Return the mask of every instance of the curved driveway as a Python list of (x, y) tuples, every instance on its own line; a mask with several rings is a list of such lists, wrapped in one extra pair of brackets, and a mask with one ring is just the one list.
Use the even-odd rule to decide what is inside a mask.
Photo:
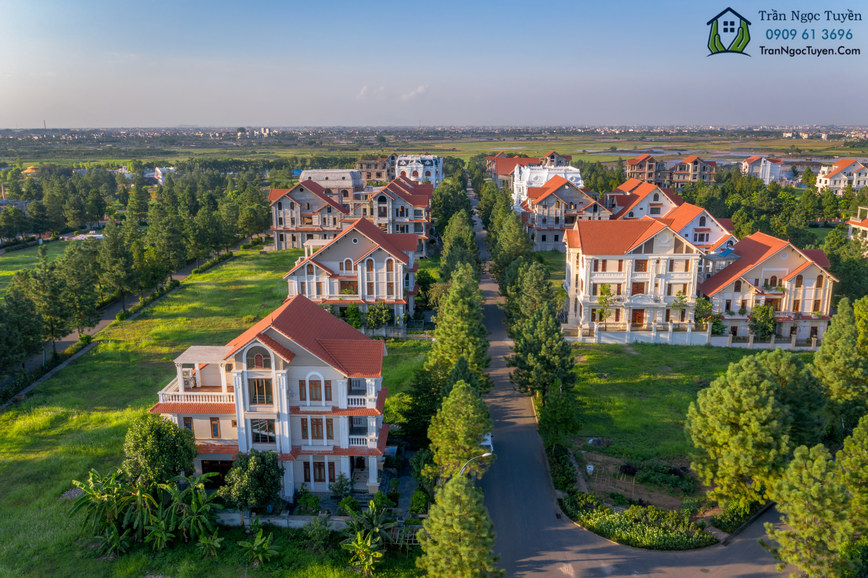
[[(771, 510), (727, 546), (718, 545), (694, 551), (674, 552), (649, 551), (618, 545), (576, 526), (564, 515), (559, 520), (555, 493), (548, 474), (543, 445), (537, 431), (530, 398), (514, 392), (504, 358), (511, 353), (512, 343), (506, 334), (497, 283), (486, 273), (482, 277), (481, 287), (485, 299), (484, 312), (491, 345), (490, 350), (492, 361), (489, 373), (495, 385), (486, 398), (494, 424), (493, 440), (497, 458), (481, 483), (486, 503), (497, 533), (495, 548), (507, 576), (528, 575), (575, 576), (679, 576), (748, 577), (777, 576), (774, 559), (756, 541), (764, 535), (763, 522), (776, 520), (776, 514)], [(482, 257), (486, 261), (485, 234), (476, 218), (476, 229)]]

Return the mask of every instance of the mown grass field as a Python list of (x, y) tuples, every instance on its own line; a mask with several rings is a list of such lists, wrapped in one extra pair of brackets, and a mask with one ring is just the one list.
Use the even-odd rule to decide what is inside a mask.
[[(0, 256), (0, 296), (4, 295), (12, 278), (17, 271), (34, 268), (39, 262), (38, 247), (34, 246), (22, 250), (5, 253)], [(50, 263), (62, 255), (66, 247), (71, 241), (54, 241), (46, 244), (47, 256)]]
[(415, 370), (422, 367), (433, 342), (426, 340), (388, 340), (386, 344), (388, 354), (383, 360), (383, 385), (389, 388), (389, 396), (401, 392), (409, 392), (409, 387)]
[(641, 344), (631, 345), (576, 345), (578, 382), (576, 388), (583, 405), (580, 410), (582, 423), (581, 438), (602, 437), (612, 441), (612, 445), (603, 451), (616, 456), (638, 460), (657, 457), (665, 460), (687, 457), (691, 445), (683, 429), (689, 404), (696, 399), (697, 392), (726, 371), (728, 364), (756, 352), (745, 349), (710, 347), (695, 347)]
[[(84, 480), (92, 467), (104, 473), (121, 465), (123, 438), (130, 422), (156, 402), (156, 393), (173, 377), (173, 359), (189, 345), (222, 345), (279, 305), (285, 297), (286, 287), (281, 277), (301, 251), (271, 252), (261, 256), (257, 251), (241, 251), (236, 258), (185, 282), (179, 290), (160, 301), (138, 319), (114, 324), (98, 335), (99, 346), (38, 387), (33, 395), (0, 415), (0, 576), (141, 576), (148, 574), (171, 576), (202, 575), (235, 576), (244, 574), (246, 569), (237, 552), (215, 563), (203, 561), (192, 547), (155, 555), (145, 550), (108, 562), (98, 557), (80, 532), (81, 516), (69, 517), (70, 502), (60, 496), (72, 487), (71, 479)], [(300, 557), (291, 575), (310, 576), (345, 576), (346, 558)], [(277, 568), (272, 564), (255, 573), (270, 574)], [(400, 346), (392, 346), (395, 361), (401, 360)], [(401, 567), (406, 562), (391, 561)]]
[(545, 266), (548, 272), (548, 280), (553, 285), (556, 290), (563, 288), (563, 284), (565, 277), (566, 266), (565, 253), (558, 251), (539, 251), (534, 254), (536, 259), (541, 261)]

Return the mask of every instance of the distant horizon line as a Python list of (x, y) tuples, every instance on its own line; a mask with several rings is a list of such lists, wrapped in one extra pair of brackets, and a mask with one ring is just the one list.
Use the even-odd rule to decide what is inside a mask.
[(566, 130), (589, 129), (624, 129), (631, 130), (664, 129), (729, 130), (758, 130), (811, 129), (868, 129), (868, 125), (811, 124), (791, 125), (732, 124), (724, 125), (680, 124), (636, 124), (622, 125), (612, 124), (538, 125), (463, 125), (459, 124), (413, 125), (274, 125), (252, 124), (200, 125), (181, 124), (179, 125), (138, 125), (87, 126), (29, 127), (0, 127), (0, 131), (40, 131), (65, 130), (69, 131), (80, 130), (184, 130), (195, 129), (218, 130), (234, 130), (238, 128), (251, 129), (321, 130), (350, 129), (384, 130), (463, 129), (496, 130), (500, 129), (521, 130), (557, 129)]

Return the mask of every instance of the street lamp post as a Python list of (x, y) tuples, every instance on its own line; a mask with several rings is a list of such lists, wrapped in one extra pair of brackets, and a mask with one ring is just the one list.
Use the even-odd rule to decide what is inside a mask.
[(486, 452), (480, 455), (475, 456), (466, 461), (459, 471), (458, 476), (462, 475), (463, 472), (470, 462), (480, 458), (488, 457), (494, 454), (490, 452)]

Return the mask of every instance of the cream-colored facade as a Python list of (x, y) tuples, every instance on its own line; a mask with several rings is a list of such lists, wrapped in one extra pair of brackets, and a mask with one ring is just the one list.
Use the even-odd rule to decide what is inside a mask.
[(722, 322), (733, 336), (747, 337), (749, 333), (749, 316), (755, 306), (770, 305), (775, 311), (776, 335), (786, 338), (794, 337), (806, 341), (813, 337), (821, 339), (828, 325), (834, 284), (838, 280), (827, 271), (828, 264), (822, 251), (801, 251), (786, 241), (761, 233), (756, 233), (735, 244), (732, 263), (703, 283), (698, 290), (711, 300), (713, 312), (723, 315)]
[[(567, 243), (565, 288), (568, 295), (568, 314), (567, 325), (584, 330), (591, 328), (593, 322), (602, 322), (599, 299), (604, 285), (608, 285), (615, 299), (604, 325), (607, 330), (643, 330), (669, 323), (685, 324), (691, 321), (696, 291), (696, 273), (701, 254), (692, 244), (665, 225), (650, 219), (629, 222), (611, 221), (580, 221), (568, 232)], [(684, 308), (678, 309), (679, 292), (683, 298)]]
[(356, 305), (363, 311), (375, 303), (386, 303), (393, 312), (395, 325), (403, 324), (404, 314), (413, 315), (416, 292), (415, 275), (417, 267), (415, 260), (416, 236), (412, 234), (386, 234), (365, 219), (359, 219), (339, 236), (324, 245), (310, 244), (306, 249), (306, 253), (284, 277), (288, 284), (288, 297), (303, 295), (314, 302), (340, 310), (352, 304)]

